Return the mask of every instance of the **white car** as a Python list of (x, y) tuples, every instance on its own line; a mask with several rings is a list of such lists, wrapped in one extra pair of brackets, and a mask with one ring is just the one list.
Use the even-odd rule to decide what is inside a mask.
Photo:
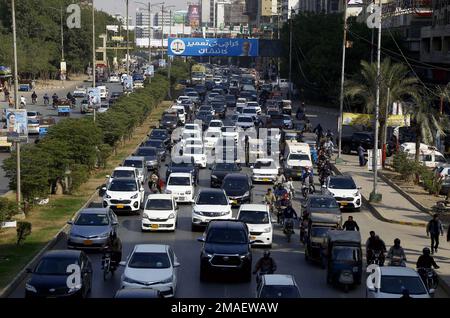
[(271, 158), (258, 158), (253, 165), (249, 166), (252, 170), (252, 180), (256, 182), (274, 182), (276, 179), (279, 172), (279, 167), (275, 161)]
[(82, 87), (76, 87), (76, 88), (73, 93), (72, 95), (76, 98), (83, 98), (85, 97), (87, 93), (87, 89), (85, 87), (81, 86)]
[(272, 274), (265, 274), (267, 275), (262, 275), (260, 284), (257, 288), (257, 292), (256, 297), (259, 298), (301, 298), (301, 294), (298, 286), (293, 275)]
[(166, 193), (171, 194), (176, 202), (187, 202), (192, 203), (194, 195), (195, 187), (195, 183), (191, 173), (179, 173), (175, 172), (170, 174), (168, 179), (166, 183)]
[(203, 188), (197, 195), (195, 199), (195, 203), (192, 210), (192, 231), (196, 230), (200, 226), (206, 226), (211, 220), (224, 219), (232, 219), (232, 211), (230, 202), (226, 195), (225, 191), (223, 189)]
[(39, 134), (40, 130), (40, 123), (38, 119), (32, 119), (28, 118), (27, 128), (28, 132), (28, 134)]
[(366, 283), (366, 298), (401, 298), (403, 291), (405, 287), (409, 292), (410, 297), (415, 298), (431, 298), (431, 294), (435, 293), (432, 288), (428, 293), (427, 289), (420, 276), (414, 269), (406, 267), (396, 266), (382, 266), (384, 267), (379, 267), (381, 276), (380, 279), (380, 284), (379, 288), (376, 288), (373, 283), (371, 275), (368, 277)]
[(244, 129), (244, 130), (252, 128), (254, 129), (255, 128), (254, 117), (251, 115), (239, 115), (235, 124), (236, 124), (236, 127)]
[(333, 196), (336, 200), (340, 206), (340, 208), (351, 208), (359, 212), (362, 204), (362, 199), (360, 191), (360, 187), (357, 187), (352, 177), (350, 176), (330, 176), (326, 181), (324, 189), (323, 194), (328, 194)]
[(106, 186), (106, 190), (103, 197), (103, 208), (109, 207), (115, 212), (124, 212), (139, 213), (144, 197), (144, 189), (140, 183), (134, 178), (115, 178)]
[(243, 107), (245, 107), (247, 104), (247, 99), (245, 98), (238, 98), (236, 102), (236, 108), (240, 106)]
[(223, 123), (222, 120), (211, 120), (209, 124), (208, 130), (211, 131), (215, 130), (220, 132), (222, 127), (223, 127)]
[(183, 129), (183, 132), (194, 132), (192, 131), (198, 132), (202, 132), (202, 126), (196, 123), (189, 123), (185, 125)]
[(246, 106), (248, 107), (243, 108), (242, 113), (242, 115), (248, 115), (256, 118), (257, 115), (258, 117), (258, 113), (257, 108), (250, 106)]
[(104, 113), (108, 111), (109, 109), (109, 104), (105, 103), (102, 103), (98, 109), (97, 110), (98, 113)]
[(121, 81), (118, 75), (111, 75), (109, 78), (109, 82), (112, 83), (119, 83)]
[(226, 139), (227, 138), (233, 138), (237, 143), (237, 141), (239, 137), (239, 133), (236, 128), (237, 127), (231, 126), (223, 126), (221, 129), (222, 134), (222, 138)]
[(177, 99), (177, 104), (181, 104), (183, 100), (190, 100), (190, 97), (189, 96), (181, 95), (183, 96), (179, 96)]
[(262, 111), (262, 110), (259, 104), (258, 103), (258, 102), (253, 101), (249, 101), (246, 103), (246, 107), (251, 107), (256, 109), (258, 115), (260, 115)]
[(184, 124), (186, 123), (186, 115), (184, 106), (180, 105), (174, 105), (170, 108), (173, 109), (175, 109), (177, 111), (178, 117), (181, 123)]
[(176, 293), (177, 280), (179, 263), (177, 258), (171, 247), (167, 245), (153, 244), (137, 244), (125, 262), (124, 261), (119, 264), (125, 267), (121, 280), (121, 288), (151, 288), (159, 291), (165, 297), (174, 297)]
[(272, 223), (269, 209), (266, 204), (242, 204), (237, 215), (236, 219), (243, 222), (247, 224), (250, 234), (250, 240), (256, 242), (252, 245), (260, 245), (271, 246), (273, 237), (273, 227)]
[(171, 194), (149, 194), (143, 209), (142, 227), (142, 231), (150, 230), (151, 231), (166, 230), (175, 231), (177, 223), (177, 216), (178, 208), (176, 202)]
[(193, 157), (194, 161), (194, 163), (202, 168), (206, 168), (207, 162), (207, 160), (203, 145), (187, 144), (183, 147), (183, 154), (184, 156)]
[(205, 147), (206, 151), (209, 151), (215, 148), (216, 145), (218, 140), (222, 137), (222, 135), (221, 131), (211, 130), (209, 129), (205, 132), (203, 140)]
[(131, 167), (125, 167), (121, 166), (115, 168), (111, 175), (106, 175), (106, 178), (108, 178), (108, 184), (115, 178), (133, 178), (139, 181), (139, 172), (137, 168)]

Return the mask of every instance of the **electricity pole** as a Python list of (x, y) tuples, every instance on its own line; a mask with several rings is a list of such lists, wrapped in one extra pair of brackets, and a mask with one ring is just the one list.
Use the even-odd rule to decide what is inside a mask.
[(291, 17), (289, 20), (289, 31), (290, 35), (289, 44), (289, 81), (288, 86), (289, 84), (288, 93), (288, 98), (290, 101), (291, 97), (291, 84), (292, 78), (291, 80), (292, 64), (292, 24), (293, 24), (292, 17), (292, 13), (293, 9), (291, 7)]
[(341, 75), (340, 98), (340, 108), (338, 122), (338, 159), (341, 160), (342, 138), (342, 132), (343, 114), (344, 92), (345, 70), (346, 45), (347, 31), (348, 26), (347, 23), (347, 0), (345, 0), (344, 15), (344, 30), (342, 46), (342, 58)]
[(129, 75), (129, 15), (128, 11), (129, 7), (129, 0), (126, 0), (126, 16), (127, 36), (127, 42), (126, 40), (127, 48), (127, 56), (126, 60), (127, 66), (126, 71), (127, 69), (127, 75)]
[[(95, 35), (95, 13), (94, 0), (92, 0), (92, 60), (93, 64), (92, 69), (92, 87), (95, 88), (96, 86), (96, 73), (95, 75), (96, 67), (96, 56)], [(96, 120), (96, 108), (94, 104), (93, 105), (93, 117), (94, 123)]]

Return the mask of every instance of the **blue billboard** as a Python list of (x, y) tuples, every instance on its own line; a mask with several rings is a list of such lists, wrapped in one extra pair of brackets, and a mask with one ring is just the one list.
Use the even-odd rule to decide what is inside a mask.
[(218, 38), (169, 38), (168, 45), (168, 55), (173, 56), (227, 56), (225, 57), (234, 56), (250, 56), (255, 57), (259, 55), (259, 44), (258, 39), (240, 39)]

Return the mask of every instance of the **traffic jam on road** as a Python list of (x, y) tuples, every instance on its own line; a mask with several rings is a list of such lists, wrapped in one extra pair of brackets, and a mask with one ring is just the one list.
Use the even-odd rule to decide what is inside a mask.
[[(366, 241), (356, 222), (345, 215), (348, 211), (359, 212), (362, 208), (361, 189), (350, 176), (335, 175), (331, 163), (333, 152), (333, 134), (319, 128), (313, 130), (304, 105), (296, 100), (287, 100), (284, 84), (261, 81), (253, 69), (204, 64), (204, 74), (196, 75), (162, 116), (145, 141), (106, 177), (97, 200), (69, 221), (70, 229), (65, 243), (44, 254), (30, 273), (24, 288), (27, 297), (62, 297), (69, 296), (131, 298), (190, 297), (251, 297), (262, 298), (351, 297), (398, 298), (407, 294), (413, 297), (430, 298), (437, 287), (437, 279), (428, 269), (416, 270), (405, 266), (401, 247), (396, 245), (387, 253), (385, 243), (374, 233)], [(75, 284), (67, 286), (67, 266), (77, 264), (82, 277)], [(366, 267), (378, 265), (376, 284), (366, 283)], [(76, 98), (85, 92), (78, 89), (72, 94)]]

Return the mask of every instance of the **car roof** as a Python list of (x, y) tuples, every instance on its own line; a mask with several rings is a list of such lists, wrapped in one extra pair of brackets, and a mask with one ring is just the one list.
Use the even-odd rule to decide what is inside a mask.
[(241, 221), (235, 220), (211, 220), (208, 225), (208, 229), (212, 228), (210, 227), (218, 228), (237, 229), (247, 229), (247, 227), (245, 223)]
[(173, 198), (171, 194), (162, 193), (160, 194), (149, 194), (147, 199), (161, 199), (172, 200), (172, 198)]
[(166, 129), (157, 128), (153, 129), (151, 133), (155, 131), (156, 132), (163, 132), (168, 133), (167, 129)]
[(292, 275), (276, 274), (268, 274), (263, 276), (265, 286), (266, 285), (275, 285), (292, 286), (296, 285), (295, 281)]
[(309, 194), (308, 197), (308, 199), (317, 198), (321, 198), (334, 199), (334, 197), (328, 194)]
[(380, 267), (381, 273), (382, 275), (397, 276), (404, 276), (417, 277), (420, 275), (413, 269), (408, 267), (392, 266), (382, 266), (384, 267)]
[(242, 204), (239, 211), (256, 211), (267, 212), (268, 210), (268, 208), (266, 204)]
[(50, 250), (45, 253), (42, 258), (51, 257), (71, 258), (78, 258), (82, 252), (83, 251), (77, 250)]
[(124, 170), (129, 171), (133, 171), (137, 168), (133, 167), (129, 167), (122, 166), (118, 167), (117, 167), (113, 170), (116, 171), (116, 170), (119, 171), (119, 170), (126, 171)]
[(244, 179), (248, 180), (249, 178), (247, 174), (241, 173), (230, 173), (225, 176), (224, 180), (227, 179), (232, 179), (230, 178), (237, 179)]
[(192, 175), (191, 173), (175, 172), (174, 173), (170, 173), (169, 178), (174, 177), (186, 177), (190, 178)]
[(91, 214), (107, 214), (109, 212), (109, 208), (84, 208), (78, 213)]
[(125, 159), (126, 160), (138, 160), (145, 161), (145, 158), (142, 156), (130, 156)]
[(158, 244), (136, 244), (133, 251), (134, 252), (153, 253), (164, 253), (167, 251), (168, 245)]
[(354, 179), (350, 176), (346, 175), (337, 175), (333, 176), (330, 176), (330, 179), (339, 179), (352, 180)]

